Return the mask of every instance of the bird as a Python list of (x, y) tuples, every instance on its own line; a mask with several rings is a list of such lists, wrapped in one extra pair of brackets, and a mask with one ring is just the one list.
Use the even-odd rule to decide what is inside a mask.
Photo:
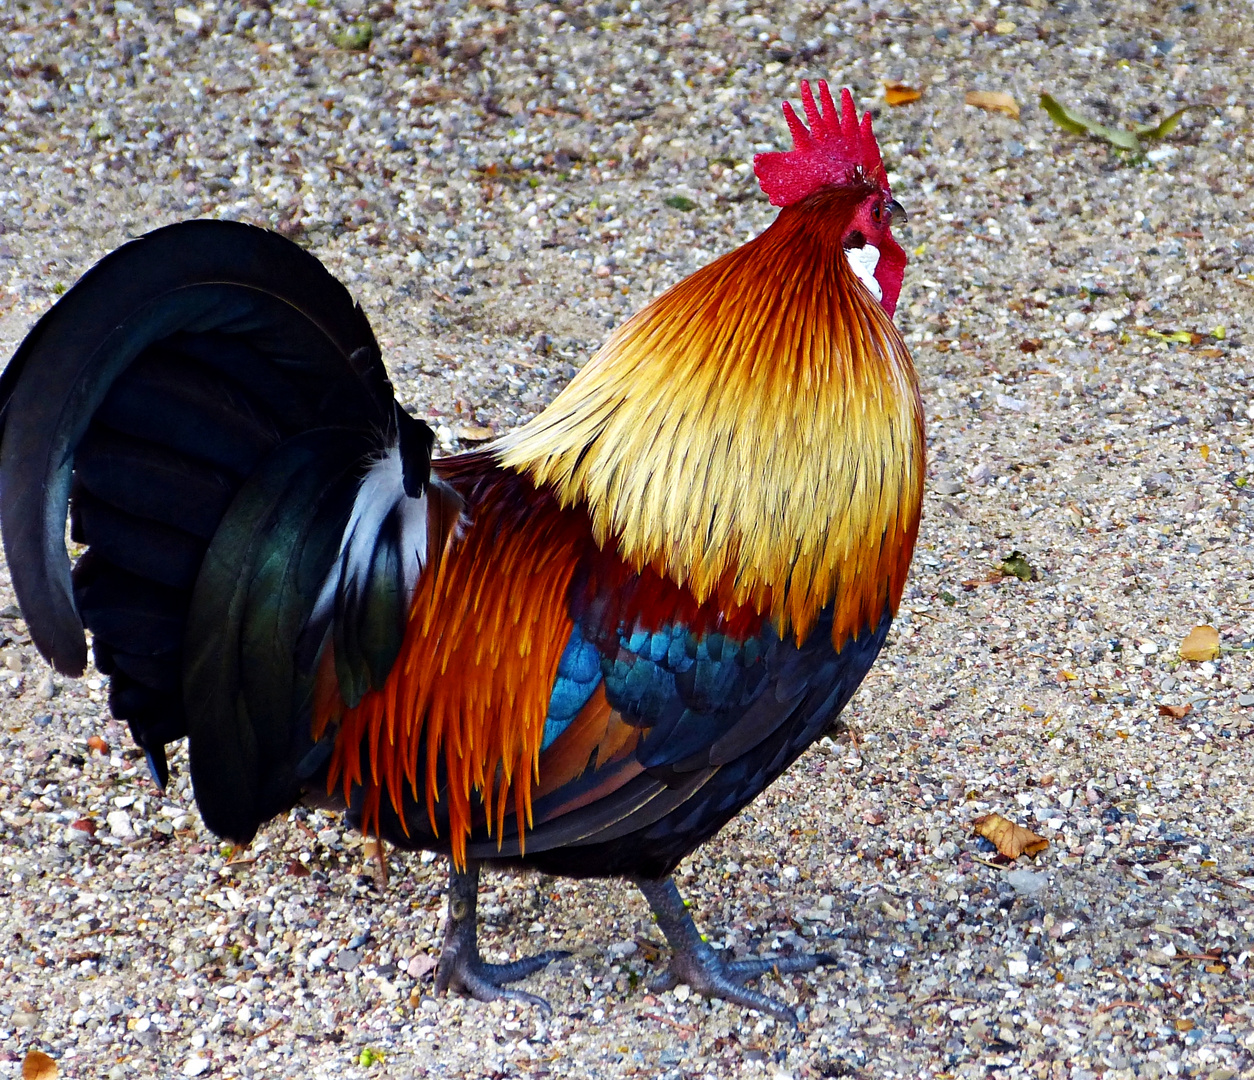
[(678, 863), (735, 817), (834, 724), (881, 650), (902, 595), (920, 523), (925, 447), (921, 400), (910, 354), (892, 321), (907, 260), (891, 229), (905, 217), (891, 190), (868, 113), (859, 119), (850, 93), (801, 82), (804, 120), (784, 101), (792, 149), (755, 156), (756, 178), (778, 215), (760, 235), (695, 271), (623, 323), (547, 407), (527, 423), (473, 452), (436, 458), (432, 430), (398, 403), (366, 314), (315, 256), (278, 234), (236, 221), (192, 220), (161, 227), (106, 255), (35, 324), (0, 377), (0, 525), (15, 590), (35, 645), (60, 673), (82, 674), (90, 646), (114, 716), (127, 722), (159, 785), (169, 780), (166, 746), (185, 737), (195, 801), (209, 830), (240, 844), (301, 799), (326, 800), (366, 835), (448, 857), (449, 911), (436, 980), (439, 991), (548, 1005), (514, 984), (563, 955), (555, 951), (494, 965), (480, 955), (475, 908), (481, 867), (632, 881), (644, 895), (671, 950), (657, 988), (678, 985), (795, 1022), (793, 1009), (749, 984), (767, 972), (813, 971), (823, 953), (729, 959), (701, 935), (672, 877)]

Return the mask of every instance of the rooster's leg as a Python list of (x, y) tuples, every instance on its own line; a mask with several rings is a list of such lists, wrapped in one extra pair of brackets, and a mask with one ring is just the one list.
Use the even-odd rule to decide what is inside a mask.
[(648, 901), (660, 927), (674, 952), (667, 972), (652, 985), (655, 990), (667, 990), (682, 982), (706, 996), (718, 997), (796, 1024), (796, 1014), (788, 1006), (744, 985), (746, 981), (771, 972), (789, 973), (813, 970), (818, 964), (832, 962), (832, 958), (824, 953), (745, 961), (726, 961), (702, 938), (673, 880), (668, 877), (660, 880), (636, 879), (636, 883)]
[(480, 1001), (507, 999), (538, 1006), (546, 1015), (552, 1010), (543, 999), (520, 990), (505, 988), (504, 984), (521, 979), (543, 968), (553, 961), (570, 955), (562, 950), (552, 950), (506, 964), (489, 964), (481, 959), (477, 943), (477, 901), (479, 865), (470, 861), (463, 872), (451, 866), (446, 933), (436, 976), (436, 992), (445, 993), (451, 989), (468, 995)]

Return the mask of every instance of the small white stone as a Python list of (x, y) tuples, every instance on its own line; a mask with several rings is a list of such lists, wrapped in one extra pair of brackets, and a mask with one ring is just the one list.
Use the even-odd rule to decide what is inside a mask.
[(675, 999), (680, 1002), (686, 1002), (689, 998), (691, 994), (691, 990), (688, 984), (681, 984), (673, 990)]
[(191, 8), (181, 7), (174, 10), (174, 17), (176, 22), (194, 32), (199, 33), (204, 24), (203, 17)]
[(1027, 974), (1029, 965), (1026, 959), (1012, 959), (1007, 962), (1007, 970), (1010, 977), (1015, 978), (1023, 977)]
[(115, 810), (107, 815), (106, 819), (110, 834), (114, 837), (120, 839), (133, 839), (136, 835), (129, 816), (124, 810)]
[(1047, 886), (1048, 879), (1045, 874), (1025, 869), (1010, 870), (1005, 876), (1006, 882), (1010, 885), (1021, 895), (1032, 895), (1041, 891)]
[(1159, 647), (1154, 641), (1145, 641), (1138, 644), (1138, 652), (1146, 656), (1155, 654), (1159, 651)]
[(211, 1063), (208, 1058), (198, 1055), (194, 1055), (186, 1060), (182, 1068), (182, 1075), (189, 1077), (197, 1077), (205, 1074), (211, 1069)]

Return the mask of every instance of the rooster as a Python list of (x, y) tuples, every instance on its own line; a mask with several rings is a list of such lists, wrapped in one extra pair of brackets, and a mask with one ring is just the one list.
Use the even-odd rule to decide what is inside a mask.
[[(479, 452), (432, 461), (432, 431), (397, 405), (366, 316), (314, 257), (276, 234), (233, 222), (192, 221), (159, 229), (106, 256), (35, 325), (0, 379), (0, 519), (14, 586), (34, 643), (61, 673), (80, 674), (87, 664), (86, 627), (114, 715), (127, 721), (159, 784), (167, 781), (166, 744), (187, 736), (194, 795), (208, 828), (238, 843), (306, 795), (333, 799), (364, 832), (449, 856), (451, 903), (436, 985), (478, 997), (543, 1002), (508, 984), (544, 967), (555, 952), (496, 966), (480, 959), (476, 933), (477, 876), (483, 863), (577, 877), (625, 877), (642, 889), (673, 952), (660, 986), (686, 982), (698, 991), (793, 1020), (791, 1009), (746, 984), (768, 970), (810, 971), (822, 957), (800, 955), (729, 962), (702, 939), (670, 876), (679, 862), (738, 813), (830, 726), (877, 658), (900, 599), (919, 525), (925, 459), (921, 407), (910, 356), (892, 321), (906, 260), (890, 229), (899, 217), (868, 117), (802, 82), (805, 123), (784, 103), (794, 149), (755, 158), (756, 176), (779, 215), (759, 237), (692, 274), (624, 324), (538, 418)], [(64, 537), (67, 507), (72, 539), (85, 548), (72, 571)]]

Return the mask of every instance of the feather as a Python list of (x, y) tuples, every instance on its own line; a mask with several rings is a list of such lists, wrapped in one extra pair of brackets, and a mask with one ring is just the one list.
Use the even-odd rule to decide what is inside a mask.
[[(297, 663), (303, 628), (340, 551), (361, 476), (388, 441), (401, 442), (400, 484), (420, 502), (427, 482), (432, 433), (397, 407), (369, 325), (346, 291), (312, 256), (275, 234), (229, 222), (189, 222), (156, 231), (104, 258), (38, 322), (0, 378), (0, 512), (15, 587), (35, 643), (63, 671), (78, 672), (86, 661), (82, 625), (93, 630), (96, 661), (111, 680), (111, 708), (129, 721), (159, 780), (166, 776), (163, 742), (189, 732), (196, 794), (210, 827), (241, 840), (299, 793), (298, 765), (311, 751), (310, 717), (316, 650), (306, 666)], [(399, 647), (415, 572), (412, 558), (402, 574), (403, 538), (427, 533), (400, 514), (362, 546), (377, 555), (366, 573), (366, 608), (341, 614), (364, 621), (347, 631), (362, 642), (375, 681), (380, 683)], [(68, 499), (72, 534), (89, 548), (71, 577), (63, 532)]]
[[(899, 601), (917, 530), (923, 483), (922, 410), (907, 349), (888, 318), (857, 281), (840, 240), (862, 190), (829, 189), (783, 211), (766, 233), (687, 278), (624, 325), (536, 420), (494, 444), (497, 460), (556, 490), (562, 505), (587, 507), (597, 545), (614, 545), (635, 571), (652, 568), (691, 592), (697, 604), (743, 605), (766, 614), (783, 634), (803, 642), (828, 604), (836, 605), (831, 640), (837, 648)], [(692, 483), (693, 462), (702, 463), (698, 483)]]

